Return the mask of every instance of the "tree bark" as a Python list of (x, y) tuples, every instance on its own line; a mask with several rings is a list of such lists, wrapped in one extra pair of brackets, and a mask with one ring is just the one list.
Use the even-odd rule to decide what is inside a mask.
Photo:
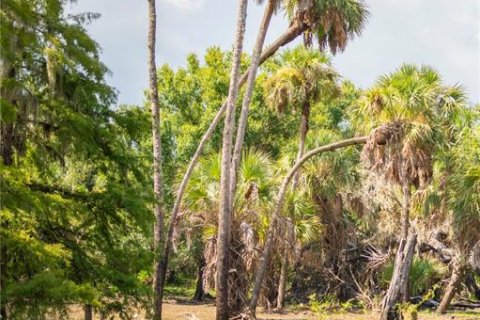
[(411, 264), (413, 259), (414, 251), (417, 241), (417, 236), (414, 232), (407, 240), (403, 238), (400, 243), (397, 252), (394, 264), (394, 269), (387, 293), (382, 303), (381, 320), (392, 320), (401, 319), (401, 315), (396, 305), (401, 299), (408, 282), (409, 275)]
[(230, 209), (233, 214), (233, 209), (235, 196), (238, 170), (241, 160), (241, 156), (248, 117), (250, 104), (253, 93), (257, 71), (260, 64), (260, 60), (263, 46), (268, 29), (276, 4), (277, 0), (269, 0), (264, 13), (260, 26), (253, 52), (251, 65), (248, 71), (247, 87), (243, 98), (241, 111), (239, 119), (234, 150), (233, 154), (231, 171), (230, 176), (230, 199), (231, 197)]
[[(168, 265), (168, 261), (172, 248), (173, 233), (176, 225), (178, 222), (178, 216), (186, 188), (192, 173), (205, 147), (221, 120), (225, 112), (227, 105), (226, 101), (220, 108), (215, 116), (206, 132), (202, 137), (196, 150), (188, 166), (176, 193), (176, 198), (170, 217), (162, 258), (160, 265), (160, 279), (159, 284), (163, 290), (163, 285), (165, 281), (166, 272)], [(293, 26), (289, 28), (266, 49), (262, 54), (259, 61), (259, 65), (266, 61), (269, 57), (273, 56), (278, 49), (294, 40), (298, 36), (305, 30), (305, 26)], [(239, 81), (239, 88), (247, 81), (248, 72), (243, 74)]]
[(247, 9), (247, 0), (239, 0), (236, 35), (235, 40), (228, 98), (227, 99), (227, 108), (224, 123), (222, 153), (220, 187), (220, 206), (218, 218), (217, 244), (216, 275), (216, 288), (217, 292), (216, 301), (216, 320), (228, 320), (229, 316), (228, 299), (229, 249), (231, 233), (230, 189), (230, 177), (232, 153), (232, 144), (235, 115), (235, 105), (238, 94), (239, 84), (239, 73), (245, 28)]
[(402, 207), (402, 217), (401, 215), (402, 224), (401, 229), (402, 227), (401, 235), (403, 239), (407, 239), (409, 231), (410, 224), (409, 220), (410, 204), (410, 192), (407, 174), (406, 166), (406, 162), (402, 156), (401, 165), (401, 180), (403, 196)]
[[(299, 141), (298, 152), (296, 161), (298, 162), (304, 154), (306, 137), (309, 127), (310, 105), (308, 101), (307, 103), (305, 103), (302, 109), (300, 125), (299, 132)], [(293, 179), (292, 187), (292, 191), (296, 189), (298, 185), (300, 173), (301, 172), (297, 171)]]
[(84, 305), (84, 319), (87, 320), (93, 320), (93, 310), (92, 305), (88, 304)]
[(453, 261), (453, 268), (451, 277), (446, 289), (445, 293), (442, 299), (438, 308), (438, 312), (441, 314), (445, 314), (447, 311), (453, 298), (454, 297), (463, 278), (464, 273), (465, 269), (465, 265), (459, 257), (455, 257)]
[(204, 253), (202, 253), (198, 263), (197, 277), (196, 282), (196, 286), (194, 294), (192, 299), (196, 301), (200, 301), (203, 300), (205, 294), (203, 284), (203, 276), (205, 264), (205, 260), (203, 254)]
[(298, 161), (295, 164), (291, 169), (283, 181), (277, 197), (277, 202), (269, 226), (263, 251), (260, 260), (260, 264), (256, 273), (252, 295), (249, 306), (249, 311), (251, 316), (255, 317), (257, 305), (263, 281), (270, 257), (271, 251), (273, 247), (274, 232), (279, 215), (280, 216), (288, 185), (297, 171), (304, 163), (315, 155), (353, 145), (364, 144), (366, 143), (368, 137), (364, 136), (365, 137), (360, 137), (348, 139), (326, 145), (312, 150), (308, 152)]
[(276, 306), (277, 310), (282, 310), (284, 307), (284, 303), (285, 299), (287, 282), (288, 278), (288, 257), (286, 251), (286, 247), (283, 255), (282, 258), (280, 275), (277, 299), (277, 304)]
[[(403, 196), (402, 205), (402, 239), (408, 239), (410, 224), (409, 215), (410, 217), (410, 207), (411, 201), (410, 186), (407, 174), (406, 162), (402, 155), (401, 160), (401, 180)], [(401, 294), (402, 300), (405, 303), (409, 301), (409, 284), (407, 280), (402, 286), (401, 290), (402, 290)]]
[(148, 0), (149, 23), (148, 26), (148, 63), (150, 99), (152, 116), (153, 161), (154, 203), (154, 214), (155, 218), (154, 233), (154, 252), (155, 260), (154, 265), (153, 294), (154, 319), (161, 319), (163, 291), (163, 286), (161, 274), (161, 268), (160, 253), (162, 240), (163, 222), (164, 217), (162, 209), (162, 187), (161, 164), (161, 148), (160, 125), (160, 106), (159, 102), (155, 56), (156, 30), (156, 15), (155, 0)]

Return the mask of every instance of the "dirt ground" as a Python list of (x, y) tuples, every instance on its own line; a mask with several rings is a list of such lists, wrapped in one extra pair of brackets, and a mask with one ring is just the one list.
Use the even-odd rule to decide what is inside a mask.
[[(174, 301), (164, 302), (163, 317), (164, 320), (208, 320), (215, 319), (215, 306), (212, 304), (196, 304), (178, 303)], [(379, 318), (379, 315), (374, 313), (354, 314), (350, 313), (334, 314), (329, 314), (315, 315), (307, 311), (290, 312), (292, 311), (283, 314), (273, 313), (266, 314), (261, 312), (257, 315), (259, 320), (375, 320)], [(437, 315), (433, 313), (420, 313), (417, 320), (480, 320), (480, 310), (476, 311), (470, 311), (452, 312), (442, 316)], [(72, 312), (70, 320), (83, 320), (83, 311), (79, 308)], [(139, 320), (146, 319), (141, 312), (137, 314), (132, 314), (132, 319)], [(97, 320), (100, 318), (96, 316), (93, 318)], [(115, 316), (115, 320), (120, 319)]]

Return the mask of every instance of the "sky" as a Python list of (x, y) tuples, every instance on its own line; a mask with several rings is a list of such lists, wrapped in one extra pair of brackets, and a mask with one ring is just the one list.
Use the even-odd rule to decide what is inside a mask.
[[(345, 51), (333, 57), (333, 64), (344, 78), (351, 80), (358, 86), (366, 88), (374, 84), (379, 75), (392, 72), (403, 63), (427, 64), (439, 71), (447, 84), (460, 84), (464, 86), (471, 102), (480, 102), (480, 0), (366, 0), (371, 16), (363, 34), (349, 43)], [(107, 81), (119, 91), (118, 104), (142, 104), (143, 93), (148, 84), (147, 61), (147, 0), (80, 0), (68, 8), (68, 12), (83, 12), (88, 11), (100, 13), (102, 17), (86, 27), (90, 35), (98, 42), (102, 49), (102, 60), (112, 72)], [(194, 52), (201, 58), (208, 47), (216, 45), (227, 51), (232, 47), (236, 21), (237, 0), (157, 0), (157, 49), (156, 56), (157, 66), (167, 63), (174, 67), (185, 65), (186, 55)], [(244, 51), (251, 53), (262, 14), (263, 7), (250, 0), (248, 6), (247, 27), (244, 46)], [(279, 12), (272, 21), (266, 40), (267, 44), (279, 36), (288, 25), (284, 12)]]

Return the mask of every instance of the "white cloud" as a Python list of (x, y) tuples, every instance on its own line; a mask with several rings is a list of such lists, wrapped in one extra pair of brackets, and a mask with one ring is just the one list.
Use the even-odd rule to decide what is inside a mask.
[(174, 5), (178, 8), (183, 10), (190, 11), (197, 9), (201, 7), (202, 7), (205, 2), (205, 0), (163, 0), (166, 2), (170, 3)]

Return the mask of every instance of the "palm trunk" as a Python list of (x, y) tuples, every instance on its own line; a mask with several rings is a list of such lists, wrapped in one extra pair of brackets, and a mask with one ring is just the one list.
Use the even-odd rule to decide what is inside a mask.
[(220, 191), (220, 207), (218, 219), (216, 273), (216, 288), (217, 292), (216, 303), (216, 320), (228, 320), (229, 316), (228, 299), (229, 249), (231, 233), (230, 191), (230, 176), (232, 152), (232, 144), (235, 115), (235, 105), (238, 94), (239, 84), (239, 72), (245, 27), (247, 8), (247, 0), (239, 0), (236, 34), (231, 73), (229, 91), (226, 114), (224, 122), (221, 168)]
[[(310, 104), (308, 102), (303, 106), (302, 110), (300, 126), (299, 133), (299, 141), (298, 152), (296, 161), (298, 162), (301, 157), (303, 156), (305, 149), (305, 143), (307, 134), (309, 127)], [(299, 170), (295, 175), (293, 179), (292, 188), (293, 191), (297, 188), (299, 180), (299, 172), (300, 174)]]
[(235, 195), (238, 169), (241, 159), (241, 155), (243, 147), (245, 133), (248, 117), (251, 99), (255, 85), (256, 76), (260, 61), (262, 50), (267, 32), (276, 4), (276, 0), (269, 0), (262, 19), (256, 41), (252, 56), (252, 62), (248, 71), (247, 88), (243, 98), (241, 113), (239, 119), (239, 123), (237, 131), (235, 145), (233, 154), (231, 171), (230, 176), (230, 196), (231, 200), (230, 209), (233, 213), (233, 203)]
[(453, 262), (453, 268), (451, 277), (446, 289), (445, 293), (442, 299), (438, 308), (438, 312), (441, 314), (445, 314), (447, 311), (453, 298), (454, 297), (463, 278), (465, 268), (465, 264), (461, 260), (460, 258), (456, 257)]
[(92, 305), (88, 304), (87, 303), (84, 307), (84, 319), (87, 320), (93, 320), (93, 310)]
[[(405, 160), (402, 155), (401, 170), (401, 179), (403, 195), (402, 208), (402, 238), (407, 239), (409, 234), (410, 222), (409, 218), (410, 214), (410, 209), (411, 197), (409, 185), (408, 180)], [(402, 302), (407, 303), (409, 300), (409, 284), (406, 280), (401, 289)]]
[(404, 292), (404, 288), (407, 286), (410, 269), (417, 240), (417, 235), (413, 233), (409, 239), (403, 238), (400, 243), (397, 252), (394, 264), (394, 269), (387, 293), (382, 303), (381, 320), (394, 320), (401, 319), (401, 314), (397, 307), (397, 304), (401, 299)]
[[(221, 120), (227, 108), (227, 103), (224, 103), (220, 108), (215, 116), (206, 132), (202, 137), (196, 150), (189, 164), (176, 193), (176, 197), (169, 221), (168, 227), (162, 259), (160, 266), (160, 278), (159, 283), (160, 284), (163, 292), (163, 285), (165, 281), (166, 271), (168, 265), (168, 261), (172, 248), (173, 233), (176, 225), (178, 222), (178, 214), (180, 210), (184, 194), (191, 175), (205, 147)], [(269, 57), (273, 56), (278, 49), (294, 40), (297, 37), (305, 30), (305, 26), (292, 26), (266, 49), (263, 51), (259, 61), (259, 65), (266, 61)], [(239, 81), (239, 88), (247, 81), (248, 72), (242, 75)]]
[(288, 249), (284, 248), (285, 249), (282, 257), (281, 268), (279, 283), (277, 299), (277, 304), (276, 306), (277, 310), (282, 310), (284, 307), (284, 303), (285, 299), (287, 282), (288, 278), (288, 261), (287, 250)]
[(150, 97), (152, 116), (153, 162), (154, 202), (154, 214), (155, 218), (154, 233), (154, 255), (155, 255), (153, 288), (154, 294), (154, 299), (153, 303), (154, 309), (154, 319), (161, 319), (163, 291), (163, 286), (161, 274), (160, 247), (161, 249), (163, 224), (162, 199), (161, 154), (160, 123), (160, 109), (158, 93), (155, 56), (156, 28), (156, 15), (155, 0), (148, 0), (149, 20), (148, 41), (149, 81)]
[(294, 175), (307, 160), (318, 154), (353, 145), (364, 144), (366, 143), (368, 136), (347, 139), (334, 143), (329, 144), (312, 150), (308, 152), (300, 159), (295, 164), (291, 169), (283, 181), (277, 197), (277, 203), (275, 207), (267, 233), (266, 239), (259, 266), (256, 273), (249, 309), (251, 316), (255, 317), (257, 304), (260, 294), (261, 288), (267, 267), (270, 259), (270, 255), (273, 247), (274, 231), (276, 227), (278, 217), (280, 216), (288, 185)]
[(197, 277), (196, 282), (196, 286), (193, 298), (193, 300), (199, 301), (203, 300), (205, 294), (203, 284), (203, 276), (205, 264), (205, 260), (203, 254), (204, 253), (202, 253), (198, 263)]
[(403, 193), (402, 210), (402, 214), (401, 218), (402, 222), (401, 231), (402, 238), (407, 239), (409, 231), (410, 224), (409, 220), (410, 204), (410, 192), (407, 174), (405, 158), (401, 157), (401, 177), (400, 177), (402, 188)]

